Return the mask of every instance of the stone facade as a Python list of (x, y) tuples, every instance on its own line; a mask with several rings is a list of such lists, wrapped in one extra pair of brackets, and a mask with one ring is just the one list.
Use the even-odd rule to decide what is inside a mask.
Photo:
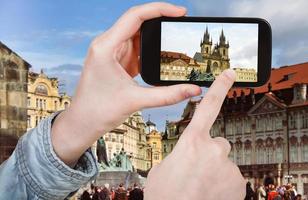
[(42, 69), (40, 73), (28, 72), (28, 86), (27, 105), (28, 109), (27, 114), (27, 128), (30, 129), (36, 127), (39, 122), (53, 113), (57, 111), (63, 110), (70, 105), (71, 99), (68, 95), (59, 93), (59, 84), (57, 78), (50, 78), (44, 73)]
[(149, 157), (150, 155), (151, 165), (147, 167), (149, 169), (158, 164), (162, 161), (162, 136), (160, 132), (157, 129), (155, 124), (149, 120), (146, 122), (148, 128), (147, 131), (147, 140), (148, 148), (149, 146), (147, 153)]
[(31, 66), (24, 60), (14, 52), (2, 43), (0, 41), (0, 164), (9, 157), (15, 148), (19, 137), (26, 132), (27, 124), (27, 81), (28, 71)]
[[(308, 106), (307, 95), (308, 73), (307, 71), (308, 63), (298, 64), (298, 65), (282, 67), (278, 69), (273, 69), (271, 77), (267, 85), (255, 89), (243, 88), (230, 91), (214, 124), (210, 131), (211, 136), (215, 137), (218, 136), (224, 137), (229, 140), (232, 147), (229, 158), (237, 164), (245, 178), (251, 181), (255, 187), (258, 183), (263, 183), (266, 178), (273, 179), (276, 185), (285, 184), (288, 182), (287, 175), (291, 175), (293, 178), (289, 180), (295, 185), (301, 194), (307, 195), (308, 191)], [(170, 152), (170, 141), (174, 141), (175, 136), (179, 137), (190, 121), (196, 108), (200, 100), (192, 100), (188, 102), (181, 119), (175, 122), (168, 122), (166, 132), (163, 137), (163, 150), (165, 156)]]
[(121, 150), (123, 148), (127, 155), (131, 157), (132, 164), (136, 170), (147, 171), (150, 161), (146, 153), (148, 148), (146, 140), (146, 125), (142, 118), (141, 112), (137, 112), (132, 115), (123, 123), (119, 126), (111, 131), (105, 134), (103, 137), (105, 141), (108, 160), (112, 159), (115, 153), (118, 154)]

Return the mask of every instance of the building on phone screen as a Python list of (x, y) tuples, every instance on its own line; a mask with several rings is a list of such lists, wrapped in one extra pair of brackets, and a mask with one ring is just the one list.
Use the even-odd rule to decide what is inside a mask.
[[(218, 42), (214, 44), (207, 27), (205, 31), (200, 43), (200, 52), (196, 52), (192, 58), (185, 54), (179, 52), (161, 51), (160, 70), (160, 78), (161, 80), (202, 81), (212, 81), (220, 74), (226, 69), (230, 68), (230, 48), (229, 50), (230, 45), (226, 38), (226, 37), (222, 28)], [(241, 67), (231, 66), (237, 72), (236, 81), (241, 82), (257, 82), (257, 72), (251, 66)]]
[[(213, 126), (210, 131), (211, 136), (215, 137), (219, 136), (224, 137), (230, 142), (232, 149), (228, 157), (238, 165), (244, 177), (254, 185), (273, 183), (277, 185), (284, 185), (289, 182), (295, 185), (300, 194), (308, 195), (308, 101), (307, 96), (308, 74), (308, 63), (299, 64), (272, 69), (271, 77), (266, 85), (254, 89), (250, 88), (238, 88), (230, 91)], [(163, 157), (166, 157), (172, 150), (181, 134), (189, 123), (200, 100), (190, 100), (187, 104), (179, 121), (170, 121), (166, 123), (166, 130), (162, 138), (162, 147)]]

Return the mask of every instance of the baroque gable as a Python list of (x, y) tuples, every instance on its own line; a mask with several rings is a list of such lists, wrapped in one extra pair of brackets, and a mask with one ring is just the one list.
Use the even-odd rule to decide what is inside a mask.
[(170, 63), (170, 65), (175, 66), (187, 66), (187, 63), (181, 59), (178, 59)]
[(276, 98), (271, 95), (273, 94), (265, 94), (263, 98), (262, 98), (248, 111), (248, 115), (252, 115), (263, 114), (269, 113), (280, 112), (284, 110), (286, 106), (275, 99)]

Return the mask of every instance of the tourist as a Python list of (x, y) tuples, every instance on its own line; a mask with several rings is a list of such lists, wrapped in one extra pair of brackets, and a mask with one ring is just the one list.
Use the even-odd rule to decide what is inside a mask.
[(246, 195), (244, 200), (253, 200), (255, 194), (254, 193), (253, 189), (251, 187), (251, 183), (248, 181), (246, 184)]
[(143, 191), (139, 188), (137, 182), (136, 184), (135, 182), (134, 187), (132, 191), (130, 191), (128, 200), (143, 200)]
[(268, 199), (266, 200), (277, 200), (274, 198), (277, 198), (277, 195), (279, 199), (279, 195), (277, 191), (276, 190), (275, 185), (271, 184), (269, 186)]
[(92, 200), (101, 200), (100, 197), (100, 191), (101, 191), (99, 187), (95, 186), (94, 188), (94, 192), (92, 198)]
[(104, 185), (104, 186), (100, 194), (101, 200), (111, 200), (111, 192), (109, 190), (109, 184), (107, 183), (105, 184)]
[(127, 192), (125, 188), (124, 189), (124, 184), (123, 183), (119, 184), (119, 185), (116, 191), (115, 192), (115, 200), (127, 200)]
[(302, 200), (302, 195), (298, 194), (297, 194), (295, 198), (295, 200)]
[[(134, 79), (139, 74), (140, 40), (140, 27), (143, 21), (162, 16), (177, 17), (186, 15), (186, 9), (166, 3), (158, 2), (134, 7), (127, 12), (108, 30), (94, 39), (90, 45), (78, 85), (72, 102), (66, 110), (55, 113), (43, 120), (35, 127), (21, 137), (14, 152), (9, 159), (0, 165), (0, 191), (2, 199), (61, 199), (68, 198), (83, 185), (94, 180), (98, 173), (98, 165), (90, 148), (101, 136), (115, 128), (134, 112), (142, 109), (175, 104), (192, 97), (200, 95), (202, 91), (199, 86), (190, 84), (183, 84), (161, 87), (145, 87), (138, 85)], [(244, 199), (246, 182), (242, 176), (239, 169), (228, 157), (231, 148), (229, 142), (224, 138), (218, 137), (212, 138), (209, 132), (221, 108), (223, 102), (236, 77), (234, 70), (228, 69), (218, 76), (212, 85), (207, 91), (195, 112), (193, 117), (189, 124), (182, 134), (171, 154), (149, 172), (144, 195), (146, 200), (161, 199), (203, 199), (206, 193), (208, 199)], [(219, 183), (213, 187), (212, 182)], [(202, 190), (192, 188), (199, 188), (202, 184)]]
[(264, 187), (261, 183), (259, 187), (257, 190), (257, 200), (266, 200), (266, 192)]
[(82, 193), (82, 194), (80, 198), (80, 200), (91, 200), (92, 199), (89, 192), (86, 190)]

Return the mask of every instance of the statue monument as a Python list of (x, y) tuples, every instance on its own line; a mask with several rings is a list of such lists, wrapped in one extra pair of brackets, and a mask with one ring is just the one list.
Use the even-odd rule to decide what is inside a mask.
[(117, 154), (115, 153), (113, 158), (108, 161), (106, 150), (106, 146), (105, 142), (103, 138), (100, 138), (97, 142), (97, 150), (96, 148), (97, 157), (99, 165), (99, 175), (97, 178), (95, 182), (96, 185), (102, 186), (106, 183), (110, 184), (112, 186), (117, 186), (121, 183), (125, 183), (126, 187), (135, 183), (141, 184), (139, 180), (143, 178), (136, 172), (135, 171), (131, 161), (129, 154), (128, 156), (122, 147), (121, 151)]

